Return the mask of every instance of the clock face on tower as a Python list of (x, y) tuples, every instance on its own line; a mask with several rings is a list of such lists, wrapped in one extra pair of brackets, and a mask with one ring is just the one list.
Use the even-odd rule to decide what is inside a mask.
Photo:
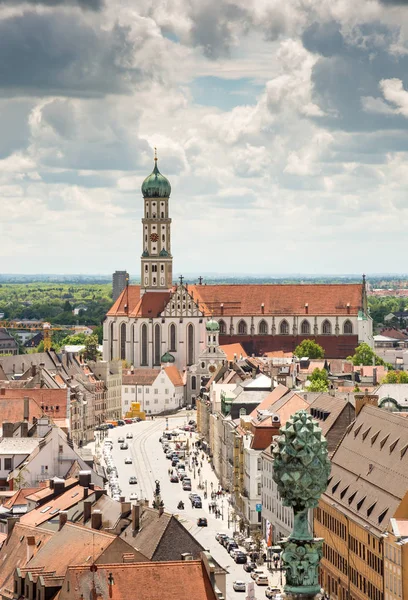
[(150, 240), (153, 242), (157, 242), (159, 238), (158, 234), (156, 233), (152, 233), (150, 236)]

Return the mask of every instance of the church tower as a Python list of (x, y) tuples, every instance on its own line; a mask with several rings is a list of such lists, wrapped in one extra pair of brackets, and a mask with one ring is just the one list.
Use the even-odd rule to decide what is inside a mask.
[(141, 188), (144, 201), (144, 216), (142, 220), (143, 228), (143, 251), (141, 259), (141, 294), (147, 291), (165, 291), (172, 288), (172, 263), (170, 229), (171, 223), (169, 216), (169, 199), (171, 192), (171, 187), (169, 182), (160, 172), (157, 165), (157, 155), (155, 149), (154, 167), (153, 171), (144, 181)]

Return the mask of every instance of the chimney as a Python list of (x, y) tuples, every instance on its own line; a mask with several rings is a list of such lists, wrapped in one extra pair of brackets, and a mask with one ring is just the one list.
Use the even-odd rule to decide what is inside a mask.
[(102, 525), (102, 514), (100, 510), (94, 510), (91, 515), (91, 528), (97, 530), (101, 529)]
[(36, 365), (32, 364), (31, 367), (31, 376), (34, 377), (35, 377), (36, 373), (37, 373), (37, 369)]
[(181, 560), (184, 561), (192, 561), (193, 559), (193, 555), (191, 553), (187, 552), (181, 554)]
[(85, 524), (91, 517), (91, 513), (92, 501), (90, 500), (85, 500), (83, 504), (83, 523)]
[(29, 421), (29, 399), (28, 397), (24, 397), (24, 409), (23, 418), (25, 421)]
[(7, 527), (7, 538), (9, 538), (13, 530), (16, 523), (19, 522), (20, 518), (21, 517), (8, 517), (7, 520), (6, 529)]
[(87, 471), (83, 470), (79, 472), (79, 485), (83, 487), (88, 487), (89, 489), (89, 485), (91, 482), (91, 470)]
[(33, 557), (36, 544), (35, 537), (33, 536), (27, 536), (26, 540), (27, 546), (27, 553), (26, 562), (27, 562)]
[(3, 422), (2, 427), (2, 433), (4, 438), (11, 438), (13, 437), (14, 427), (14, 423), (8, 422)]
[(90, 484), (89, 482), (88, 489), (93, 491), (95, 488), (95, 484), (91, 482)]
[(373, 386), (377, 386), (378, 382), (377, 375), (377, 369), (375, 366), (373, 369)]
[(364, 394), (355, 394), (355, 413), (357, 417), (360, 412), (365, 405), (369, 405), (373, 406), (378, 407), (378, 395), (368, 394), (368, 390), (366, 389)]
[(67, 521), (68, 513), (67, 511), (60, 511), (59, 516), (59, 526), (58, 531), (59, 531), (63, 528)]
[(28, 436), (28, 422), (26, 421), (20, 423), (20, 437), (23, 438), (27, 438)]
[(135, 532), (139, 529), (140, 525), (141, 507), (142, 506), (138, 503), (132, 505), (132, 532)]
[(261, 306), (261, 313), (264, 314), (264, 303), (262, 303)]
[(305, 314), (309, 314), (308, 313), (309, 308), (308, 303), (305, 303)]
[(84, 500), (88, 498), (89, 487), (88, 489), (88, 487), (84, 487), (83, 494), (83, 498)]
[(131, 503), (124, 500), (123, 503), (121, 500), (121, 517), (123, 517), (129, 513), (131, 509)]
[(54, 496), (57, 496), (61, 494), (65, 491), (65, 482), (64, 480), (57, 477), (54, 477), (54, 482), (53, 480), (54, 485), (53, 490), (54, 488)]

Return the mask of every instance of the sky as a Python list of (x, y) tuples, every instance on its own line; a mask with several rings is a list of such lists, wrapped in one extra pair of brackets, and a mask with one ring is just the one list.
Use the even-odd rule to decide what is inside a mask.
[(406, 273), (406, 224), (408, 220), (408, 0), (170, 0), (0, 0), (0, 270), (4, 273), (107, 273), (124, 268), (137, 277), (140, 270), (142, 198), (139, 186), (152, 169), (156, 145), (159, 169), (171, 182), (172, 249), (175, 272), (278, 274), (283, 273)]

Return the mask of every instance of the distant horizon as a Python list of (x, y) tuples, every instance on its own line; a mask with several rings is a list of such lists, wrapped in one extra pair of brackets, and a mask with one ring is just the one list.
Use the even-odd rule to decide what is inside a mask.
[[(243, 278), (254, 279), (275, 279), (289, 278), (304, 279), (327, 278), (345, 278), (362, 279), (363, 274), (357, 273), (338, 273), (332, 272), (326, 273), (322, 272), (318, 273), (307, 273), (291, 272), (275, 273), (234, 273), (212, 272), (178, 272), (173, 275), (175, 280), (182, 275), (184, 279), (199, 278), (200, 276), (204, 278), (243, 279)], [(113, 273), (43, 273), (39, 272), (33, 273), (6, 273), (0, 273), (0, 282), (12, 278), (23, 278), (27, 279), (34, 278), (56, 278), (60, 277), (65, 279), (70, 278), (101, 278), (111, 280)], [(368, 272), (364, 274), (367, 278), (408, 278), (408, 273), (400, 273)], [(140, 280), (140, 275), (129, 273), (130, 280)]]

